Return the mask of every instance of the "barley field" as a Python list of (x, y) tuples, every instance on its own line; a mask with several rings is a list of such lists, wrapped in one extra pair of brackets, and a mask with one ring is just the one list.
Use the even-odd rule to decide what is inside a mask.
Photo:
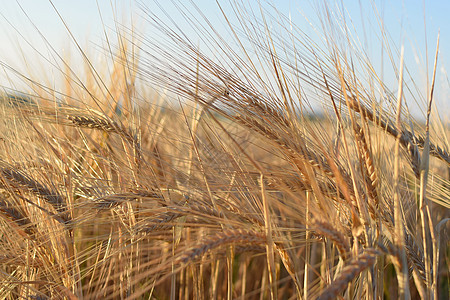
[[(0, 299), (449, 299), (450, 160), (449, 111), (438, 111), (433, 103), (436, 71), (439, 67), (439, 39), (427, 48), (435, 59), (429, 62), (430, 76), (422, 87), (404, 64), (404, 52), (409, 50), (400, 41), (380, 44), (396, 75), (395, 83), (384, 81), (376, 66), (380, 63), (371, 60), (351, 32), (350, 22), (325, 2), (319, 6), (321, 44), (274, 8), (251, 7), (232, 2), (233, 11), (222, 14), (230, 36), (225, 38), (195, 4), (185, 11), (182, 2), (177, 2), (185, 20), (202, 36), (201, 46), (181, 29), (141, 6), (141, 12), (151, 35), (118, 21), (116, 29), (106, 34), (105, 44), (94, 51), (73, 40), (82, 63), (52, 46), (52, 60), (34, 63), (53, 66), (52, 76), (21, 72), (2, 61), (2, 71), (16, 80), (18, 89), (3, 87), (0, 108)], [(414, 101), (421, 103), (423, 119), (410, 113), (409, 105)], [(387, 36), (388, 28), (378, 30), (382, 38)]]

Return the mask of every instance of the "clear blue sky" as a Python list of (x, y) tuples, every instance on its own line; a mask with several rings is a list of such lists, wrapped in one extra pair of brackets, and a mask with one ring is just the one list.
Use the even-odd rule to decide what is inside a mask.
[[(398, 46), (404, 41), (406, 64), (420, 78), (417, 83), (426, 86), (425, 45), (428, 44), (430, 70), (432, 66), (438, 30), (441, 34), (440, 46), (439, 67), (437, 75), (438, 93), (440, 103), (450, 116), (450, 85), (447, 73), (450, 72), (450, 0), (428, 0), (380, 1), (373, 1), (384, 18), (385, 26)], [(0, 39), (1, 47), (0, 60), (14, 66), (22, 61), (22, 55), (27, 57), (32, 50), (23, 40), (20, 35), (45, 56), (49, 51), (34, 27), (36, 26), (56, 50), (68, 49), (69, 41), (67, 31), (48, 0), (0, 0)], [(89, 43), (100, 44), (103, 37), (103, 26), (114, 28), (114, 19), (121, 21), (139, 20), (137, 16), (142, 13), (134, 0), (112, 1), (81, 0), (77, 1), (54, 0), (53, 3), (66, 22), (77, 40), (84, 46)], [(344, 0), (343, 4), (356, 25), (363, 39), (363, 31), (361, 20), (363, 20), (366, 32), (379, 31), (368, 0)], [(303, 14), (318, 24), (314, 17), (313, 0), (281, 0), (272, 2), (282, 14), (291, 15), (292, 21), (304, 28), (308, 27)], [(209, 19), (219, 27), (223, 26), (223, 20), (214, 0), (193, 0)], [(369, 35), (369, 54), (377, 56), (379, 49)], [(142, 1), (153, 10), (156, 6), (149, 1)], [(425, 41), (424, 8), (426, 25), (427, 41)], [(259, 1), (251, 0), (252, 6), (257, 7)], [(327, 1), (332, 5), (336, 5), (336, 1)], [(169, 12), (173, 9), (163, 4)], [(224, 4), (224, 9), (229, 9), (228, 5)], [(1, 86), (9, 85), (2, 81)], [(103, 17), (103, 25), (99, 15)], [(169, 1), (159, 1), (164, 4)], [(0, 79), (4, 80), (1, 74)]]

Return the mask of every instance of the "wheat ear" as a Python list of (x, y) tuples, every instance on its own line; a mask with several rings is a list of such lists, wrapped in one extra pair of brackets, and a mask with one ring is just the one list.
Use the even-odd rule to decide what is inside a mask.
[(7, 167), (2, 167), (4, 168), (0, 168), (0, 174), (4, 180), (3, 180), (7, 187), (12, 187), (18, 190), (22, 189), (23, 190), (28, 191), (49, 203), (58, 213), (58, 215), (54, 215), (43, 208), (32, 202), (26, 199), (26, 201), (39, 208), (39, 209), (48, 213), (54, 217), (59, 221), (63, 223), (69, 221), (69, 214), (67, 213), (67, 209), (65, 199), (57, 192), (48, 188), (42, 184), (38, 181), (20, 172)]
[(179, 260), (179, 262), (186, 264), (187, 263), (194, 260), (198, 257), (203, 255), (207, 252), (216, 248), (232, 244), (243, 245), (266, 244), (266, 236), (262, 233), (254, 231), (242, 230), (227, 230), (217, 234), (209, 239), (202, 242), (196, 247), (192, 249), (185, 252)]
[[(317, 154), (307, 148), (306, 145), (298, 146), (294, 146), (291, 141), (289, 141), (285, 138), (281, 137), (277, 131), (267, 126), (262, 125), (258, 120), (247, 116), (237, 115), (233, 119), (248, 128), (254, 130), (265, 137), (279, 145), (286, 155), (292, 158), (294, 162), (299, 160), (306, 161), (314, 168), (321, 172), (331, 179), (335, 179), (335, 174), (325, 158), (319, 154)], [(351, 180), (346, 171), (338, 166), (338, 170), (349, 187), (352, 187)], [(308, 182), (308, 175), (304, 168), (299, 167), (305, 177), (306, 182)]]
[(166, 212), (161, 214), (146, 221), (146, 223), (151, 224), (150, 226), (142, 228), (140, 231), (147, 233), (150, 233), (161, 230), (168, 230), (174, 227), (172, 220), (173, 221), (183, 216), (182, 214), (174, 212)]
[(371, 266), (375, 263), (376, 257), (378, 255), (378, 251), (374, 249), (366, 249), (363, 253), (353, 258), (341, 271), (337, 277), (328, 287), (323, 290), (317, 300), (321, 300), (336, 299), (341, 292), (344, 291), (350, 281), (351, 281), (363, 271), (367, 268)]
[(11, 226), (18, 228), (20, 232), (21, 231), (25, 232), (27, 235), (31, 236), (36, 233), (36, 230), (33, 223), (31, 222), (27, 216), (26, 216), (21, 212), (7, 203), (0, 199), (0, 210), (1, 214), (6, 221), (9, 222), (13, 222), (12, 224), (18, 225), (16, 226)]
[(396, 138), (399, 136), (399, 141), (403, 148), (406, 149), (409, 154), (412, 169), (414, 172), (416, 177), (419, 178), (420, 174), (420, 162), (421, 160), (417, 145), (413, 142), (413, 133), (403, 129), (400, 133), (390, 121), (384, 121), (379, 117), (375, 115), (360, 102), (353, 99), (348, 101), (348, 106), (356, 112), (360, 113), (363, 118), (370, 121), (380, 127), (392, 136)]
[[(450, 166), (450, 153), (437, 145), (435, 145), (431, 143), (429, 143), (429, 149), (430, 153), (429, 154), (440, 159), (441, 160), (445, 162)], [(418, 137), (415, 137), (414, 141), (418, 146), (419, 147), (423, 149), (425, 145), (425, 138), (421, 136), (416, 136)]]
[(313, 220), (311, 224), (312, 229), (318, 234), (322, 235), (326, 237), (333, 242), (336, 246), (342, 259), (345, 260), (347, 259), (347, 255), (350, 251), (350, 247), (348, 239), (339, 231), (334, 228), (331, 224), (326, 221), (322, 220)]
[(373, 204), (369, 205), (369, 211), (373, 219), (376, 220), (378, 212), (379, 204), (378, 191), (377, 193), (378, 178), (375, 167), (370, 148), (368, 143), (366, 139), (366, 135), (363, 128), (361, 127), (355, 122), (353, 125), (359, 153), (363, 161), (362, 163), (365, 180), (366, 189), (370, 200), (372, 200)]

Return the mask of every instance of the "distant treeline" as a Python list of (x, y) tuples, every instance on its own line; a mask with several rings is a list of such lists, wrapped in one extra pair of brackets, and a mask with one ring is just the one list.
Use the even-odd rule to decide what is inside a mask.
[(17, 105), (22, 105), (27, 104), (31, 105), (36, 104), (34, 100), (28, 95), (24, 93), (16, 92), (2, 92), (4, 93), (0, 93), (0, 102), (3, 103), (16, 106)]

